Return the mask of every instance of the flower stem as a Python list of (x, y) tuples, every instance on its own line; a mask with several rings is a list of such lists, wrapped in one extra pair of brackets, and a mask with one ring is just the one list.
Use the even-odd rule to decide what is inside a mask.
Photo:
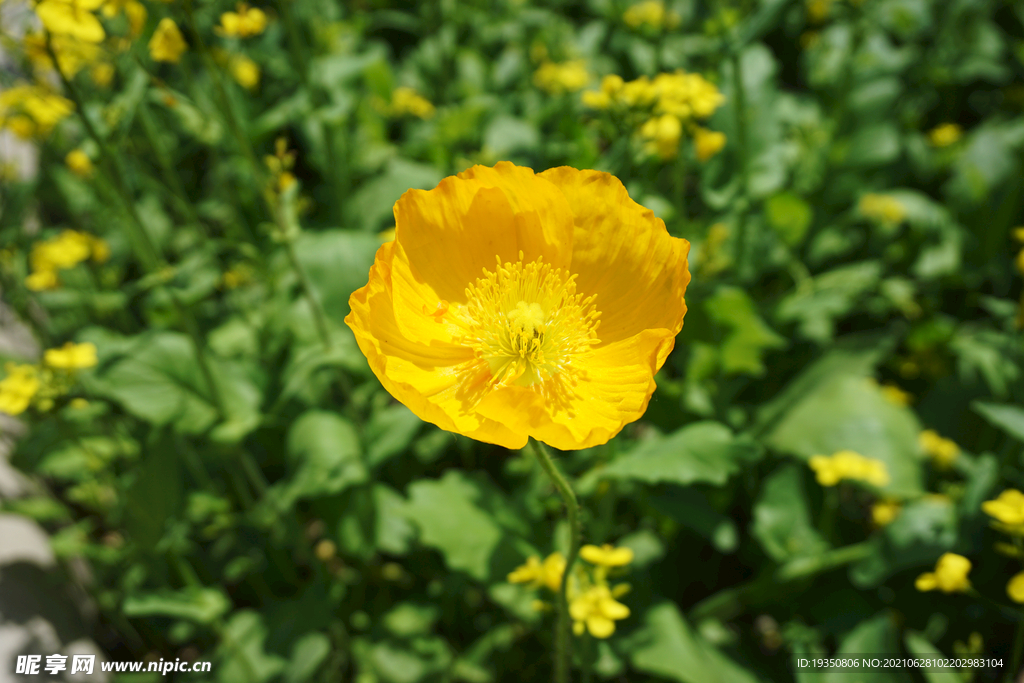
[[(97, 131), (84, 108), (84, 100), (72, 82), (59, 67), (57, 57), (52, 45), (49, 32), (45, 32), (46, 46), (63, 86), (74, 104), (77, 112), (88, 134), (98, 146), (102, 161), (101, 168), (110, 181), (115, 195), (121, 203), (130, 220), (126, 222), (128, 236), (137, 257), (147, 272), (156, 273), (166, 267), (166, 263), (147, 231), (138, 213), (125, 181), (126, 175), (119, 158), (110, 148), (106, 140)], [(209, 390), (212, 403), (221, 419), (226, 418), (227, 414), (223, 400), (204, 349), (203, 339), (198, 323), (191, 310), (183, 304), (175, 291), (168, 287), (167, 292), (190, 337), (199, 367)]]
[(555, 683), (568, 683), (572, 646), (569, 630), (569, 619), (567, 595), (568, 582), (579, 550), (580, 541), (579, 514), (579, 505), (572, 488), (557, 468), (543, 444), (531, 438), (528, 442), (541, 465), (558, 490), (566, 507), (570, 533), (570, 546), (561, 582), (558, 599), (558, 615), (555, 634)]

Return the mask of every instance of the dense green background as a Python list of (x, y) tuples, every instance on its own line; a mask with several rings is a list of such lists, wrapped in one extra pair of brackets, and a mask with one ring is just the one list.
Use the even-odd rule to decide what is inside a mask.
[[(1024, 487), (1019, 280), (1012, 229), (1024, 222), (1024, 3), (992, 0), (928, 0), (669, 2), (681, 22), (672, 30), (625, 25), (626, 2), (402, 2), (285, 0), (270, 6), (267, 32), (240, 42), (216, 37), (211, 28), (233, 4), (219, 0), (195, 5), (195, 25), (205, 42), (256, 60), (262, 84), (248, 93), (202, 54), (181, 0), (150, 3), (144, 35), (118, 57), (112, 87), (96, 88), (83, 71), (74, 81), (97, 133), (120, 161), (108, 165), (78, 117), (67, 118), (43, 144), (39, 177), (0, 189), (0, 243), (14, 248), (0, 270), (4, 296), (49, 348), (70, 339), (95, 343), (101, 360), (52, 411), (25, 413), (31, 427), (13, 459), (47, 493), (3, 504), (46, 525), (59, 558), (85, 557), (100, 613), (94, 636), (114, 660), (185, 656), (214, 660), (211, 681), (499, 682), (549, 679), (552, 617), (531, 609), (532, 592), (505, 579), (530, 554), (546, 555), (567, 543), (560, 500), (532, 457), (445, 433), (422, 423), (381, 389), (343, 323), (350, 292), (363, 285), (398, 195), (467, 168), (506, 159), (540, 170), (559, 165), (608, 170), (692, 246), (686, 321), (645, 417), (606, 446), (557, 456), (584, 504), (584, 540), (632, 547), (630, 615), (607, 642), (579, 641), (579, 661), (601, 679), (640, 681), (995, 681), (1009, 675), (1022, 614), (1004, 592), (1021, 563), (992, 549), (1002, 539), (978, 506), (1007, 487)], [(532, 82), (544, 51), (554, 60), (585, 59), (596, 87), (605, 73), (631, 78), (684, 68), (717, 84), (727, 101), (705, 125), (728, 136), (725, 150), (701, 164), (685, 139), (677, 161), (645, 157), (633, 122), (582, 106), (579, 93), (547, 94)], [(793, 672), (792, 653), (958, 653), (973, 632), (1004, 668), (960, 673), (876, 672), (827, 676)], [(32, 243), (70, 226), (107, 240), (112, 259), (63, 272), (61, 289), (33, 294), (23, 287)], [(853, 483), (823, 490), (805, 460), (847, 448), (886, 462), (893, 481), (881, 491)], [(295, 152), (296, 185), (275, 225), (255, 176), (280, 135)], [(971, 558), (974, 595), (917, 592), (913, 581), (949, 549)], [(176, 17), (191, 45), (178, 65), (151, 62), (145, 44), (162, 16)], [(388, 117), (381, 109), (397, 86), (412, 86), (437, 108), (432, 118)], [(964, 449), (952, 470), (940, 471), (921, 454), (917, 434), (928, 427)], [(875, 221), (858, 207), (868, 193), (894, 196), (906, 214), (900, 221)], [(117, 177), (159, 253), (150, 259), (130, 239), (133, 219), (117, 198)], [(81, 144), (95, 158), (98, 175), (84, 181), (64, 167), (64, 155)], [(870, 505), (880, 496), (904, 502), (899, 518), (881, 530), (871, 523)], [(952, 146), (933, 146), (928, 131), (952, 121), (965, 132)], [(899, 386), (914, 398), (909, 406), (894, 405), (869, 378)], [(306, 294), (311, 289), (326, 311), (327, 348)], [(193, 336), (220, 392), (219, 406), (196, 355)], [(239, 287), (222, 285), (228, 269), (251, 274)], [(22, 228), (33, 211), (42, 219), (40, 237)], [(89, 409), (66, 407), (71, 395), (89, 399)]]

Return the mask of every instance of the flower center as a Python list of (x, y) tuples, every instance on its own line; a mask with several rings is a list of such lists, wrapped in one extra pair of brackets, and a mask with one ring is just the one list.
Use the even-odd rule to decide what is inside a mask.
[(499, 257), (494, 272), (485, 268), (481, 277), (466, 288), (466, 305), (452, 306), (453, 322), (463, 330), (457, 341), (474, 350), (474, 359), (463, 369), (463, 388), (472, 404), (480, 400), (488, 390), (512, 385), (533, 388), (558, 405), (567, 408), (577, 383), (584, 375), (585, 358), (599, 341), (596, 335), (600, 315), (594, 305), (594, 296), (586, 297), (576, 292), (575, 277), (539, 260), (524, 264), (522, 251), (519, 262), (502, 264)]

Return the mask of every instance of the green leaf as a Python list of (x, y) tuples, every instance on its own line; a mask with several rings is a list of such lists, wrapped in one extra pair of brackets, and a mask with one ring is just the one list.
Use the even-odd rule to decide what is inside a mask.
[(439, 609), (433, 605), (401, 602), (383, 616), (383, 625), (390, 633), (400, 638), (408, 638), (418, 635), (424, 635), (430, 633), (434, 623), (439, 615)]
[(847, 166), (860, 167), (874, 167), (890, 163), (898, 157), (901, 149), (899, 132), (896, 126), (890, 123), (882, 123), (873, 126), (860, 128), (850, 139), (846, 148), (846, 154), (842, 160)]
[(420, 542), (440, 551), (451, 568), (463, 571), (478, 580), (486, 580), (490, 574), (489, 562), (503, 535), (497, 523), (476, 504), (481, 492), (477, 485), (459, 471), (449, 470), (441, 479), (417, 481), (409, 486), (409, 500), (406, 506), (407, 517), (420, 529)]
[(357, 433), (349, 421), (334, 413), (318, 410), (311, 410), (304, 413), (292, 424), (287, 437), (287, 460), (292, 471), (291, 479), (287, 485), (285, 498), (289, 501), (305, 498), (335, 495), (352, 486), (365, 482), (368, 478), (368, 473), (362, 459)]
[(766, 214), (769, 222), (787, 244), (792, 247), (797, 246), (802, 243), (813, 218), (813, 211), (809, 204), (800, 197), (790, 192), (783, 192), (771, 197), (766, 203)]
[(216, 668), (217, 678), (224, 683), (235, 683), (239, 681), (247, 681), (251, 683), (263, 683), (271, 679), (286, 668), (286, 662), (282, 657), (265, 651), (264, 646), (267, 635), (267, 629), (260, 614), (252, 610), (244, 610), (234, 613), (224, 628), (219, 647), (220, 665)]
[(796, 404), (788, 410), (766, 437), (766, 442), (772, 449), (793, 454), (805, 460), (815, 455), (830, 455), (841, 450), (851, 450), (884, 463), (890, 476), (890, 483), (881, 489), (893, 495), (911, 497), (922, 491), (921, 463), (918, 458), (918, 438), (921, 428), (914, 412), (903, 406), (895, 405), (885, 398), (879, 387), (869, 378), (856, 374), (841, 372), (826, 378), (804, 394)]
[[(920, 658), (933, 659), (945, 659), (945, 655), (939, 650), (921, 634), (915, 631), (908, 630), (905, 634), (904, 641), (910, 654)], [(958, 671), (952, 670), (935, 670), (921, 669), (922, 674), (928, 683), (964, 683)]]
[(367, 284), (370, 268), (374, 261), (374, 257), (381, 244), (377, 237), (349, 230), (335, 230), (316, 232), (303, 232), (295, 243), (296, 256), (308, 274), (325, 314), (341, 325), (349, 312), (349, 298), (355, 290)]
[(483, 144), (483, 150), (499, 158), (504, 158), (513, 152), (531, 152), (540, 145), (540, 134), (534, 125), (527, 121), (502, 114), (493, 119), (484, 133)]
[(866, 261), (839, 267), (820, 275), (802, 284), (780, 302), (776, 312), (777, 319), (783, 322), (796, 321), (802, 335), (820, 343), (825, 343), (832, 339), (836, 319), (851, 312), (859, 298), (877, 287), (882, 271), (880, 261)]
[(756, 683), (759, 679), (751, 672), (740, 666), (707, 642), (691, 628), (673, 603), (664, 602), (650, 608), (644, 615), (644, 625), (624, 640), (629, 641), (624, 651), (629, 652), (633, 667), (640, 671), (681, 683)]
[(370, 467), (376, 467), (391, 457), (405, 451), (424, 423), (404, 405), (392, 405), (375, 413), (365, 426), (364, 437), (367, 443), (367, 462)]
[(219, 589), (203, 587), (194, 589), (183, 589), (179, 591), (165, 590), (159, 592), (127, 597), (122, 606), (123, 613), (129, 617), (145, 617), (158, 616), (189, 620), (202, 624), (212, 624), (231, 609), (231, 600)]
[(666, 515), (680, 524), (695, 531), (712, 543), (718, 551), (727, 554), (735, 551), (739, 543), (739, 535), (734, 521), (711, 506), (703, 492), (693, 487), (668, 486), (663, 494), (650, 496), (649, 502), (660, 513)]
[(759, 376), (764, 374), (765, 368), (761, 358), (768, 349), (786, 346), (785, 340), (768, 327), (757, 313), (749, 296), (739, 287), (720, 287), (715, 295), (706, 300), (705, 307), (710, 317), (719, 323), (727, 326), (732, 329), (720, 347), (720, 355), (722, 366), (726, 373), (743, 373)]
[[(399, 158), (394, 158), (389, 161), (385, 172), (380, 176), (365, 183), (350, 199), (349, 214), (356, 218), (361, 229), (365, 231), (376, 231), (384, 228), (386, 220), (393, 222), (392, 213), (393, 207), (402, 194), (412, 188), (421, 189), (432, 189), (442, 180), (442, 176), (435, 167)], [(331, 275), (336, 276), (343, 273), (335, 264)]]
[(164, 435), (154, 433), (132, 483), (125, 496), (125, 509), (132, 511), (125, 519), (126, 527), (132, 540), (140, 546), (148, 549), (155, 546), (163, 535), (166, 522), (179, 514), (183, 507), (183, 485), (179, 453), (175, 449), (175, 444)]
[(397, 555), (405, 554), (408, 550), (409, 543), (415, 535), (415, 530), (410, 522), (405, 508), (406, 500), (396, 491), (386, 484), (374, 483), (373, 494), (376, 510), (375, 520), (376, 528), (376, 545), (381, 551)]
[[(185, 335), (172, 332), (156, 332), (139, 337), (140, 344), (133, 347), (127, 356), (105, 371), (98, 372), (93, 387), (98, 393), (119, 402), (126, 411), (155, 425), (171, 425), (184, 434), (204, 433), (218, 421), (218, 410), (211, 397), (207, 381), (199, 366), (191, 340)], [(207, 359), (230, 423), (234, 433), (223, 431), (212, 436), (238, 438), (239, 433), (246, 433), (258, 424), (261, 395), (258, 388), (237, 363), (217, 359), (208, 355)]]
[[(896, 638), (896, 629), (892, 619), (886, 611), (871, 619), (861, 622), (843, 638), (835, 656), (862, 654), (872, 654), (881, 655), (898, 653)], [(893, 680), (901, 682), (910, 680), (905, 671), (893, 669), (872, 669), (856, 676), (857, 680), (866, 683), (888, 683)], [(851, 674), (845, 671), (827, 671), (824, 677), (825, 683), (851, 683)]]
[(1018, 406), (1005, 404), (998, 404), (979, 401), (975, 401), (971, 403), (971, 408), (991, 424), (1001, 429), (1019, 441), (1024, 442), (1024, 409)]
[(930, 565), (944, 552), (952, 549), (957, 539), (957, 519), (956, 508), (947, 500), (925, 498), (909, 503), (901, 510), (896, 519), (884, 528), (881, 535), (873, 540), (874, 553), (852, 567), (850, 576), (855, 585), (862, 587), (874, 587), (896, 572), (913, 567)]
[(656, 437), (642, 443), (627, 454), (616, 459), (606, 466), (594, 469), (582, 478), (578, 485), (581, 489), (592, 484), (594, 479), (630, 479), (652, 484), (663, 482), (683, 485), (699, 482), (707, 482), (720, 485), (744, 466), (759, 459), (762, 453), (757, 443), (744, 436), (736, 436), (725, 426), (716, 422), (706, 421), (692, 424), (664, 437)]
[(751, 531), (767, 554), (779, 563), (801, 556), (815, 555), (828, 549), (828, 543), (817, 531), (812, 524), (804, 487), (804, 476), (798, 465), (783, 465), (763, 481), (761, 491), (753, 510), (754, 520)]
[(311, 679), (332, 650), (330, 639), (325, 634), (316, 632), (304, 635), (293, 644), (291, 658), (284, 672), (284, 683), (302, 683)]

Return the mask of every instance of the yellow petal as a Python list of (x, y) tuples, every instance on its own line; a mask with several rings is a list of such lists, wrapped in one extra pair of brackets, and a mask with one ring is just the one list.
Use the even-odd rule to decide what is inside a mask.
[(920, 575), (915, 582), (915, 588), (920, 591), (927, 591), (934, 590), (938, 585), (935, 573), (928, 572)]
[(646, 329), (664, 328), (674, 337), (681, 330), (686, 309), (684, 295), (690, 276), (687, 266), (689, 242), (669, 235), (663, 222), (650, 211), (631, 200), (621, 182), (609, 173), (560, 167), (539, 174), (555, 184), (564, 194), (575, 216), (572, 258), (572, 271), (578, 274), (578, 291), (596, 294), (595, 304), (602, 315), (597, 333), (602, 344), (610, 344), (633, 336)]
[(525, 263), (541, 258), (556, 268), (569, 266), (573, 233), (573, 219), (568, 205), (558, 189), (529, 169), (502, 162), (491, 168), (476, 166), (454, 177), (445, 178), (433, 191), (408, 190), (395, 205), (396, 241), (402, 245), (411, 275), (420, 283), (429, 283), (437, 299), (464, 303), (466, 286), (482, 276), (484, 267), (493, 270), (497, 256), (503, 263), (519, 261), (519, 252), (523, 251)]
[(627, 618), (630, 614), (629, 608), (625, 605), (609, 597), (605, 597), (600, 600), (598, 604), (598, 611), (609, 619), (618, 620)]
[(355, 334), (358, 345), (368, 360), (370, 367), (386, 389), (420, 418), (449, 431), (454, 431), (479, 440), (504, 446), (511, 449), (520, 449), (526, 445), (526, 435), (515, 433), (503, 424), (464, 410), (459, 394), (460, 378), (454, 368), (472, 358), (470, 349), (448, 344), (426, 343), (405, 337), (395, 319), (391, 292), (392, 264), (395, 242), (388, 242), (379, 248), (367, 285), (354, 293), (350, 300), (351, 312), (345, 320)]
[(527, 434), (560, 450), (582, 449), (606, 443), (626, 425), (642, 417), (656, 385), (653, 377), (675, 342), (666, 330), (649, 330), (628, 339), (596, 349), (587, 361), (585, 378), (579, 381), (576, 397), (569, 400), (569, 411), (554, 412), (541, 395), (529, 387), (509, 386), (494, 390), (483, 399), (477, 407), (478, 413), (493, 420), (504, 422), (514, 432)]
[(586, 620), (586, 628), (593, 637), (602, 639), (610, 636), (614, 633), (615, 625), (612, 620), (602, 616), (592, 616)]
[(1020, 572), (1012, 577), (1010, 581), (1008, 582), (1006, 590), (1009, 597), (1015, 602), (1020, 603), (1024, 603), (1024, 572)]

